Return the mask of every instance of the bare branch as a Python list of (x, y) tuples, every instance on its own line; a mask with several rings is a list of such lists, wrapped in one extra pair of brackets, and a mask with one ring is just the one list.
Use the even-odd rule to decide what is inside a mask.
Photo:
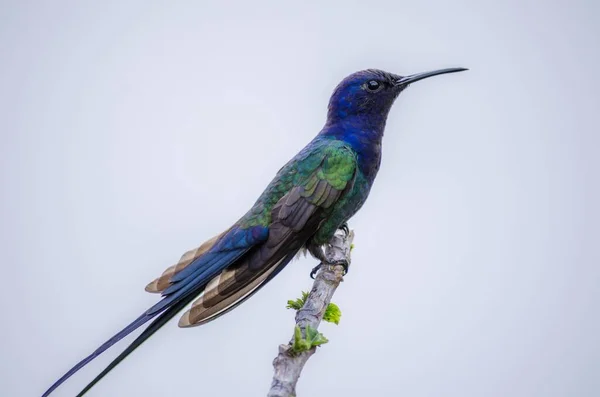
[[(336, 289), (343, 280), (343, 264), (350, 264), (351, 247), (355, 232), (351, 231), (348, 235), (342, 230), (338, 230), (325, 248), (325, 255), (327, 262), (323, 263), (316, 277), (309, 295), (304, 305), (296, 314), (296, 324), (300, 328), (305, 338), (307, 327), (317, 329)], [(316, 346), (297, 354), (292, 350), (293, 338), (288, 345), (279, 345), (279, 355), (273, 360), (274, 375), (268, 397), (291, 397), (296, 395), (295, 389), (302, 370), (307, 361), (316, 352)]]

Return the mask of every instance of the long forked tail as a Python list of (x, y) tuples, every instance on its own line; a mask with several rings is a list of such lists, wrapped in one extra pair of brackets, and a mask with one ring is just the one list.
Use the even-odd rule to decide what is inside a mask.
[(193, 295), (179, 302), (165, 311), (157, 318), (117, 357), (78, 394), (77, 397), (81, 397), (88, 391), (131, 353), (142, 344), (164, 325), (186, 306), (194, 297)]
[[(109, 348), (132, 332), (163, 312), (168, 311), (171, 317), (181, 309), (180, 305), (184, 306), (196, 296), (202, 292), (208, 281), (225, 268), (235, 262), (251, 248), (252, 244), (236, 244), (240, 237), (245, 237), (248, 231), (230, 232), (220, 240), (220, 245), (215, 245), (207, 252), (195, 258), (184, 270), (188, 273), (187, 277), (180, 277), (171, 283), (170, 291), (163, 291), (163, 298), (132, 322), (104, 343), (91, 354), (79, 362), (52, 385), (41, 397), (47, 397), (58, 387), (74, 374)], [(180, 308), (173, 312), (168, 310), (175, 307)], [(179, 277), (179, 273), (173, 277)]]
[[(192, 260), (185, 259), (187, 264), (168, 276), (169, 281), (168, 286), (162, 292), (163, 298), (128, 325), (104, 343), (91, 354), (79, 362), (58, 380), (41, 397), (46, 397), (75, 373), (116, 343), (155, 317), (160, 315), (121, 356), (106, 369), (88, 388), (101, 378), (184, 307), (205, 290), (208, 284), (220, 273), (224, 272), (230, 274), (227, 270), (230, 266), (239, 267), (236, 263), (241, 260), (242, 264), (248, 261), (244, 258), (251, 249), (267, 239), (268, 232), (266, 228), (257, 226), (246, 229), (232, 228), (219, 238), (211, 240), (205, 250), (198, 249)], [(239, 285), (240, 289), (250, 280), (245, 280)]]
[[(160, 312), (151, 313), (152, 308), (151, 308), (111, 338), (104, 343), (91, 354), (79, 362), (54, 383), (41, 397), (47, 397), (58, 387), (74, 374), (109, 348), (160, 313)], [(178, 307), (182, 304), (184, 306), (192, 300), (193, 295), (186, 300), (181, 300), (171, 307), (173, 308)], [(170, 298), (165, 298), (166, 300)]]
[[(82, 397), (86, 393), (97, 383), (101, 380), (113, 369), (171, 319), (189, 303), (193, 300), (194, 295), (190, 295), (187, 299), (181, 301), (174, 305), (164, 312), (157, 318), (118, 356), (99, 374), (87, 385), (80, 392), (76, 397)], [(267, 277), (261, 280), (260, 284), (225, 309), (205, 320), (203, 324), (213, 320), (230, 311), (248, 299), (257, 292), (281, 271), (295, 256), (296, 252), (292, 252), (276, 264), (273, 271), (269, 273)]]

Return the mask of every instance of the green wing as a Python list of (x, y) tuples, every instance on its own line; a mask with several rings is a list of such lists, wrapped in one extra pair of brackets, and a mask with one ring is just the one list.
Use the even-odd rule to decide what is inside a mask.
[[(298, 209), (292, 206), (301, 197), (306, 203), (311, 205), (322, 215), (326, 215), (331, 209), (332, 205), (338, 201), (354, 182), (357, 168), (357, 161), (355, 152), (346, 144), (340, 141), (328, 139), (324, 139), (320, 141), (314, 141), (306, 147), (294, 158), (283, 167), (252, 208), (240, 221), (241, 226), (253, 226), (257, 225), (268, 226), (273, 222), (273, 211), (278, 204), (285, 205), (286, 209), (283, 214), (287, 218), (292, 212), (297, 213)], [(302, 224), (297, 224), (294, 229), (300, 228)]]
[(234, 308), (250, 297), (282, 270), (328, 218), (335, 205), (353, 185), (356, 172), (356, 156), (350, 148), (336, 141), (328, 141), (317, 145), (308, 147), (281, 169), (277, 176), (251, 211), (237, 223), (237, 227), (245, 228), (257, 225), (266, 225), (269, 231), (267, 240), (255, 248), (234, 265), (226, 269), (208, 283), (203, 293), (187, 312), (183, 316), (179, 324), (184, 327), (199, 325), (211, 321)]

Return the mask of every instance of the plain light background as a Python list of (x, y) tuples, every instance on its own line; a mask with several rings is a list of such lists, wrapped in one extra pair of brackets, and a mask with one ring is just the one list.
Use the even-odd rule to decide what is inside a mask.
[[(341, 323), (320, 328), (330, 340), (309, 362), (298, 384), (298, 396), (435, 396), (590, 397), (600, 395), (600, 248), (599, 176), (600, 4), (596, 1), (437, 1), (333, 2), (295, 3), (286, 2), (126, 1), (3, 1), (0, 8), (1, 260), (0, 394), (4, 396), (39, 396), (56, 378), (157, 300), (142, 288), (186, 251), (229, 226), (248, 209), (278, 169), (317, 133), (324, 123), (329, 94), (343, 77), (362, 68), (380, 68), (400, 75), (453, 66), (470, 67), (470, 72), (436, 77), (413, 85), (401, 95), (391, 112), (385, 132), (383, 166), (367, 203), (350, 224), (356, 233), (352, 270), (333, 299), (344, 310)], [(309, 271), (316, 261), (304, 259), (293, 263), (266, 288), (234, 312), (204, 327), (182, 330), (172, 321), (92, 390), (89, 396), (259, 396), (267, 394), (278, 344), (286, 342), (293, 330), (293, 313), (285, 309), (286, 302), (310, 287)], [(126, 345), (122, 342), (68, 381), (55, 396), (73, 396)]]

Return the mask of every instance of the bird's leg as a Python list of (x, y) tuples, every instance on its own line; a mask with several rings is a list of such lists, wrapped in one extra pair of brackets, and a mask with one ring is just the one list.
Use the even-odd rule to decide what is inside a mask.
[[(349, 262), (344, 259), (342, 260), (331, 263), (327, 262), (326, 263), (333, 265), (341, 265), (343, 268), (343, 275), (346, 275), (349, 271)], [(343, 222), (342, 225), (339, 226), (338, 230), (342, 230), (344, 233), (346, 240), (350, 235), (350, 230), (347, 222)]]
[(336, 266), (334, 265), (339, 265), (343, 267), (343, 275), (347, 274), (349, 270), (349, 265), (347, 261), (345, 260), (341, 260), (341, 261), (333, 263), (329, 263), (328, 261), (322, 261), (316, 266), (311, 270), (310, 276), (313, 280), (318, 271), (324, 264), (327, 265)]
[(316, 274), (324, 263), (328, 263), (322, 246), (314, 244), (313, 245), (312, 243), (308, 245), (308, 249), (312, 256), (319, 260), (321, 262), (311, 270), (310, 275), (311, 279), (314, 279)]
[[(307, 247), (312, 256), (319, 260), (321, 262), (312, 269), (310, 275), (311, 279), (313, 279), (319, 270), (324, 264), (331, 265), (341, 265), (344, 270), (344, 275), (348, 274), (349, 268), (349, 264), (347, 261), (343, 260), (338, 263), (329, 263), (324, 251), (323, 246), (317, 245), (310, 242)], [(347, 223), (345, 222), (338, 228), (345, 233), (345, 237), (349, 237), (350, 231)]]
[(322, 266), (322, 263), (320, 263), (312, 269), (310, 273), (310, 278), (314, 280), (315, 278), (315, 276)]

